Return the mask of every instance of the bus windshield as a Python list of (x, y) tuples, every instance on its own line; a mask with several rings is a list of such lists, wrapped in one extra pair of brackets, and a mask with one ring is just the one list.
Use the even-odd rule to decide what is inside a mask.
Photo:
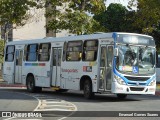
[(119, 72), (129, 74), (137, 74), (142, 75), (146, 74), (146, 75), (150, 74), (154, 74), (155, 72), (155, 48), (151, 47), (141, 46), (135, 46), (123, 45), (119, 45), (117, 46), (119, 50), (119, 54), (116, 60), (116, 67)]

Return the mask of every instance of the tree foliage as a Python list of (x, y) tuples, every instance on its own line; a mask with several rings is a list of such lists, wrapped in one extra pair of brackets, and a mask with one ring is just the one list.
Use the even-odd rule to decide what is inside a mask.
[(142, 30), (138, 32), (145, 33), (152, 33), (152, 32), (159, 23), (160, 19), (160, 0), (136, 0), (138, 2), (134, 2), (136, 1), (134, 0), (131, 0), (130, 3), (131, 6), (135, 6), (133, 5), (137, 4), (137, 10), (135, 16), (134, 26), (138, 27), (139, 30)]
[(4, 54), (3, 56), (4, 52), (4, 40), (0, 40), (0, 63), (4, 62), (3, 61), (3, 58)]
[(47, 0), (46, 5), (48, 5), (46, 16), (50, 18), (50, 20), (47, 25), (48, 28), (52, 30), (56, 30), (56, 32), (57, 32), (64, 29), (67, 30), (68, 30), (72, 33), (77, 34), (81, 34), (90, 33), (94, 32), (94, 26), (97, 25), (95, 26), (100, 25), (93, 19), (92, 15), (100, 13), (100, 12), (105, 10), (105, 6), (104, 1), (106, 0)]
[(108, 7), (106, 11), (94, 16), (94, 19), (98, 21), (102, 27), (103, 26), (105, 29), (105, 31), (109, 31), (113, 32), (114, 31), (120, 32), (124, 31), (122, 32), (127, 32), (132, 31), (132, 28), (130, 23), (132, 22), (132, 19), (129, 18), (135, 13), (131, 11), (128, 11), (126, 8), (126, 7), (121, 4), (115, 3), (111, 3)]
[(0, 25), (11, 24), (15, 24), (13, 25), (19, 26), (24, 25), (26, 21), (30, 18), (30, 15), (28, 11), (31, 8), (37, 6), (37, 2), (36, 4), (35, 0), (22, 0), (24, 1), (20, 0), (1, 0), (0, 3)]
[(131, 0), (130, 3), (131, 6), (135, 5), (136, 3), (137, 5), (137, 10), (135, 16), (135, 22), (134, 20), (133, 25), (139, 30), (139, 34), (140, 33), (148, 34), (153, 36), (156, 42), (157, 49), (160, 49), (160, 0), (137, 0), (137, 3), (134, 1), (136, 0)]

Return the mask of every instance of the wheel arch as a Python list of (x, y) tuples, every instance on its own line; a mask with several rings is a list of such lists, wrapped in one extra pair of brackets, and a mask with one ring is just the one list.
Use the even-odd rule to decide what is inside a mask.
[(86, 80), (89, 80), (91, 83), (92, 86), (92, 81), (90, 76), (86, 75), (85, 75), (81, 77), (80, 82), (80, 90), (83, 90), (84, 88), (84, 84)]
[(32, 76), (34, 79), (35, 80), (34, 74), (32, 73), (28, 73), (26, 77), (26, 86), (27, 84), (27, 78), (30, 76)]

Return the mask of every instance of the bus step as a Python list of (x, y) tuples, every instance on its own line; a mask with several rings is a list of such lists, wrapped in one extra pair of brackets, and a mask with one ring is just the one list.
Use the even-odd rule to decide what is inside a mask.
[(53, 87), (50, 89), (55, 90), (60, 90), (60, 88), (58, 87)]

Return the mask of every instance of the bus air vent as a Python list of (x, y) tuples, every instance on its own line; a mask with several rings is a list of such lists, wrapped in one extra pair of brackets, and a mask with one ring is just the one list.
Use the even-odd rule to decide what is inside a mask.
[(130, 86), (130, 90), (133, 91), (143, 91), (145, 89), (143, 88), (131, 87)]
[(127, 76), (123, 76), (126, 78), (131, 81), (146, 81), (151, 78), (149, 77), (135, 77)]

